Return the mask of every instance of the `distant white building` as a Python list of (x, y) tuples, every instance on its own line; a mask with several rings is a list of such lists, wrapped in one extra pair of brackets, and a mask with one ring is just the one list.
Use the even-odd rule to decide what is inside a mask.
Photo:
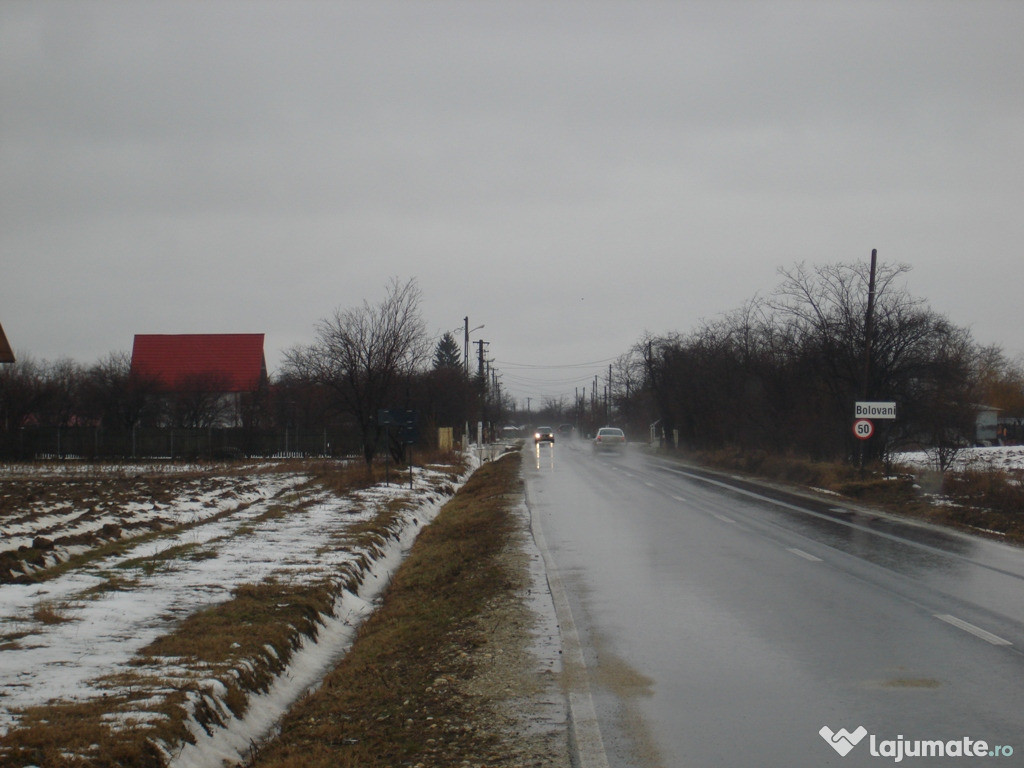
[(977, 414), (975, 428), (975, 443), (982, 445), (995, 445), (998, 441), (999, 435), (998, 430), (1000, 409), (986, 406), (980, 406)]

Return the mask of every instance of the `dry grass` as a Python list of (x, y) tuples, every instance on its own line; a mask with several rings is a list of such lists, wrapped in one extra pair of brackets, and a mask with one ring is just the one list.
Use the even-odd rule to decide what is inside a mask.
[[(316, 637), (323, 616), (332, 613), (334, 590), (330, 584), (292, 585), (271, 581), (237, 587), (230, 600), (188, 617), (174, 633), (162, 636), (140, 651), (138, 663), (157, 666), (160, 659), (172, 661), (180, 659), (188, 660), (193, 667), (199, 662), (211, 669), (237, 670), (239, 677), (228, 682), (228, 687), (239, 689), (234, 701), (243, 701), (247, 692), (265, 692), (275, 676), (283, 670), (304, 637)], [(230, 707), (236, 716), (243, 715), (246, 707), (242, 704)]]
[[(271, 582), (238, 587), (230, 600), (188, 617), (176, 630), (143, 648), (131, 663), (134, 669), (104, 678), (101, 683), (110, 693), (99, 699), (34, 708), (21, 713), (20, 724), (4, 737), (0, 766), (38, 765), (42, 768), (65, 768), (71, 766), (118, 766), (140, 768), (165, 765), (159, 744), (173, 744), (191, 740), (186, 722), (189, 715), (202, 727), (221, 725), (229, 714), (244, 715), (250, 693), (264, 691), (284, 668), (304, 637), (316, 637), (322, 616), (332, 611), (335, 589), (330, 585), (291, 585)], [(226, 712), (205, 696), (213, 679), (219, 681), (219, 698), (228, 707)]]
[(126, 697), (117, 697), (98, 702), (68, 703), (30, 709), (22, 714), (22, 727), (4, 736), (4, 750), (0, 755), (0, 767), (15, 768), (32, 765), (42, 768), (128, 768), (164, 768), (165, 762), (154, 740), (169, 731), (161, 724), (145, 728), (145, 737), (125, 739), (124, 734), (110, 727), (106, 719), (109, 714), (127, 703)]
[(934, 517), (945, 523), (984, 532), (996, 532), (1006, 540), (1024, 544), (1024, 471), (1009, 472), (996, 470), (986, 471), (969, 470), (962, 472), (948, 473), (943, 479), (943, 496), (954, 503), (935, 509)]
[(967, 470), (962, 472), (948, 473), (944, 480), (943, 493), (954, 500), (973, 506), (982, 507), (996, 512), (1013, 513), (1024, 516), (1024, 469), (1011, 472), (996, 470), (982, 471), (976, 470)]
[(261, 768), (376, 766), (416, 765), (429, 766), (459, 765), (465, 760), (488, 764), (499, 736), (474, 729), (470, 705), (450, 689), (451, 679), (471, 675), (470, 651), (487, 641), (486, 635), (465, 629), (492, 595), (508, 588), (508, 576), (497, 563), (497, 556), (512, 527), (508, 495), (518, 489), (518, 453), (482, 467), (420, 536), (412, 552), (394, 580), (381, 607), (361, 629), (354, 647), (316, 693), (306, 698), (285, 719), (280, 737), (265, 747), (254, 763)]
[(797, 456), (772, 454), (763, 450), (747, 451), (736, 449), (726, 449), (717, 451), (698, 452), (692, 457), (700, 463), (728, 470), (743, 472), (780, 481), (837, 491), (845, 484), (855, 483), (860, 480), (860, 472), (849, 464), (817, 461)]
[[(400, 484), (408, 478), (408, 467), (385, 462), (384, 458), (377, 458), (370, 466), (361, 461), (353, 461), (341, 462), (328, 460), (310, 461), (302, 463), (303, 471), (326, 489), (339, 493), (345, 493), (383, 483), (387, 477), (393, 483)], [(414, 466), (430, 466), (434, 468), (446, 468), (453, 480), (465, 473), (466, 466), (462, 457), (454, 453), (435, 451), (417, 451), (413, 456)]]
[(50, 602), (45, 602), (36, 605), (32, 612), (32, 619), (45, 625), (58, 625), (72, 620), (63, 613), (63, 606)]
[(705, 465), (797, 485), (828, 490), (858, 501), (875, 505), (894, 513), (922, 518), (941, 524), (977, 532), (996, 533), (1008, 540), (1024, 543), (1024, 472), (980, 471), (948, 472), (942, 479), (942, 496), (953, 503), (939, 506), (931, 504), (931, 497), (923, 495), (911, 470), (900, 470), (897, 475), (887, 474), (881, 465), (868, 467), (865, 473), (848, 463), (815, 462), (798, 457), (773, 455), (763, 451), (744, 452), (737, 450), (696, 453), (691, 458)]

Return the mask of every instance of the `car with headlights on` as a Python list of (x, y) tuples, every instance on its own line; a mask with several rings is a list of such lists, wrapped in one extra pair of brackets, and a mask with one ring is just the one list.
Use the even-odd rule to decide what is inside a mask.
[(598, 431), (593, 440), (593, 449), (596, 451), (624, 451), (626, 447), (626, 438), (624, 433), (621, 429), (612, 427), (602, 427)]
[(552, 428), (548, 426), (541, 426), (536, 429), (534, 437), (535, 441), (535, 444), (539, 444), (543, 442), (547, 442), (553, 444), (555, 440), (554, 432)]

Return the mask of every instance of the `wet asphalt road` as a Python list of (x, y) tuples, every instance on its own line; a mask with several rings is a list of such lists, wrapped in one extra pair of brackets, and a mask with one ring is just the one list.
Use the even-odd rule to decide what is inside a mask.
[[(996, 757), (903, 758), (899, 765), (1024, 765), (1024, 550), (846, 508), (843, 503), (778, 496), (755, 486), (732, 488), (732, 479), (708, 476), (630, 451), (622, 456), (594, 456), (585, 442), (526, 448), (527, 498), (579, 638), (587, 685), (605, 753), (591, 765), (628, 766), (875, 766), (896, 764), (896, 757), (922, 747), (917, 741), (940, 741), (952, 753), (983, 739)], [(818, 733), (823, 727), (865, 734), (844, 758)]]

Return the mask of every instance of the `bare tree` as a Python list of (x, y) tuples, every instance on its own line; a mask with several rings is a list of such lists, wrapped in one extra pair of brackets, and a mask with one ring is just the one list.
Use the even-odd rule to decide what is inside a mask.
[(552, 396), (545, 397), (541, 408), (538, 414), (540, 418), (548, 419), (553, 422), (558, 422), (567, 418), (567, 401), (565, 395), (561, 395), (556, 398)]
[(419, 308), (422, 295), (414, 279), (403, 283), (393, 278), (383, 301), (375, 305), (365, 302), (358, 308), (336, 311), (333, 316), (316, 324), (316, 340), (310, 345), (290, 349), (285, 356), (285, 366), (300, 377), (325, 387), (333, 394), (337, 407), (352, 416), (359, 428), (365, 462), (369, 465), (376, 453), (381, 434), (378, 411), (398, 404), (400, 386), (429, 357), (429, 342)]
[(62, 358), (43, 365), (43, 384), (44, 398), (37, 415), (44, 426), (76, 426), (83, 416), (81, 405), (81, 394), (84, 375), (82, 365), (69, 358)]
[(129, 430), (140, 423), (148, 411), (158, 408), (157, 395), (159, 388), (158, 382), (131, 374), (131, 354), (121, 351), (111, 353), (89, 368), (86, 373), (83, 391), (83, 402), (90, 415), (108, 428)]
[(230, 382), (225, 375), (211, 374), (192, 374), (181, 377), (166, 397), (172, 426), (184, 428), (205, 428), (225, 425), (232, 420), (234, 413), (233, 403), (234, 395), (226, 394), (230, 387)]
[(17, 362), (0, 367), (0, 429), (14, 431), (24, 426), (29, 417), (37, 413), (43, 405), (47, 396), (45, 389), (45, 364), (38, 363), (28, 355), (20, 354)]
[(737, 447), (775, 451), (795, 450), (822, 459), (852, 454), (854, 439), (849, 428), (854, 400), (876, 398), (898, 401), (901, 415), (870, 448), (878, 456), (887, 440), (948, 445), (961, 441), (974, 417), (971, 372), (975, 366), (971, 337), (897, 284), (906, 267), (881, 265), (877, 274), (870, 367), (865, 366), (869, 267), (840, 264), (782, 270), (783, 282), (766, 300), (754, 299), (739, 310), (703, 324), (689, 335), (644, 340), (645, 386), (651, 392), (665, 430), (677, 430), (684, 445), (702, 448)]
[[(830, 434), (847, 434), (853, 400), (879, 398), (900, 402), (901, 418), (893, 425), (891, 438), (899, 440), (946, 440), (946, 435), (963, 432), (963, 425), (974, 418), (967, 379), (974, 361), (970, 335), (930, 309), (924, 300), (913, 297), (896, 281), (910, 269), (904, 265), (879, 265), (876, 278), (876, 297), (870, 342), (870, 366), (865, 365), (864, 356), (867, 343), (865, 317), (868, 300), (869, 265), (865, 264), (832, 264), (808, 269), (802, 265), (782, 273), (785, 279), (769, 301), (778, 319), (791, 327), (802, 356), (813, 365), (814, 379), (825, 393), (823, 423)], [(867, 446), (870, 455), (877, 455), (882, 444), (874, 441)]]
[(989, 346), (981, 349), (978, 355), (976, 376), (979, 387), (979, 403), (999, 409), (1006, 431), (1014, 433), (1005, 435), (1018, 440), (1024, 432), (1024, 356), (1015, 361), (1009, 360), (1003, 350), (997, 346)]
[(479, 392), (474, 382), (468, 377), (460, 363), (459, 367), (447, 366), (435, 367), (416, 377), (412, 387), (415, 408), (419, 410), (424, 421), (424, 426), (433, 427), (445, 426), (459, 428), (457, 431), (461, 433), (461, 427), (472, 419), (473, 412), (477, 405)]

